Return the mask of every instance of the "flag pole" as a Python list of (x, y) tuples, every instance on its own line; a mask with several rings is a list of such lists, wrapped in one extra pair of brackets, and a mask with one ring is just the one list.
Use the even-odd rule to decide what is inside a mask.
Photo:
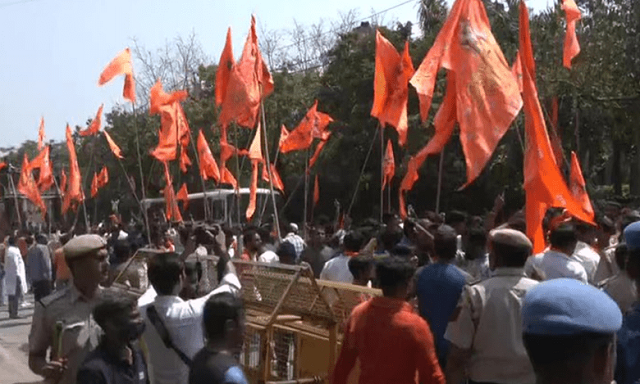
[[(271, 170), (270, 156), (269, 153), (268, 140), (265, 111), (263, 102), (261, 99), (260, 105), (262, 118), (264, 146), (265, 147), (266, 165), (268, 173), (269, 179), (269, 183), (271, 198), (273, 206), (275, 223), (278, 237), (278, 241), (282, 238), (280, 229), (279, 220), (279, 214), (274, 193), (273, 182), (273, 176)], [(261, 87), (261, 94), (262, 92), (262, 85)], [(266, 209), (266, 204), (264, 206)]]
[(309, 148), (307, 148), (305, 152), (306, 152), (305, 167), (305, 176), (304, 203), (304, 212), (303, 229), (304, 239), (307, 240), (307, 228), (308, 202), (309, 178)]
[[(136, 105), (135, 101), (132, 101), (132, 106), (134, 118), (134, 128), (136, 140), (137, 161), (140, 175), (140, 179), (141, 191), (143, 201), (146, 200), (146, 196), (144, 180), (144, 176), (142, 166), (141, 154), (140, 149), (140, 143), (138, 126), (137, 121), (137, 112)], [(150, 225), (146, 209), (143, 209), (142, 212), (147, 234), (147, 238), (149, 242), (151, 241), (150, 230)]]
[(436, 214), (440, 214), (440, 202), (441, 198), (442, 180), (443, 167), (444, 159), (444, 148), (442, 148), (440, 155), (439, 165), (438, 180), (437, 190), (436, 205)]
[(22, 228), (22, 223), (20, 211), (19, 206), (19, 202), (17, 196), (17, 190), (14, 183), (10, 173), (8, 171), (7, 175), (10, 184), (13, 190), (14, 201), (16, 212), (18, 219), (19, 227)]
[(241, 202), (239, 190), (240, 188), (241, 173), (240, 172), (240, 161), (238, 147), (237, 147), (239, 143), (238, 138), (238, 125), (234, 123), (234, 136), (236, 148), (235, 152), (236, 158), (237, 182), (237, 187), (235, 191), (236, 193), (236, 205), (238, 225), (241, 225), (240, 206)]
[(373, 147), (376, 141), (376, 135), (378, 134), (378, 130), (376, 130), (374, 136), (367, 154), (363, 165), (359, 176), (357, 182), (355, 190), (349, 206), (347, 210), (346, 215), (349, 216), (352, 208), (355, 202), (355, 200), (357, 196), (362, 177), (371, 154)]
[(189, 128), (189, 135), (192, 148), (195, 154), (196, 165), (198, 168), (198, 173), (200, 177), (203, 192), (204, 200), (204, 210), (205, 222), (207, 222), (209, 215), (208, 203), (207, 199), (206, 186), (203, 175), (200, 171), (200, 163), (198, 151), (195, 144), (194, 145), (193, 136), (191, 131)]
[(384, 126), (380, 123), (380, 152), (381, 150), (380, 157), (381, 161), (380, 168), (381, 183), (380, 194), (380, 222), (383, 223), (384, 207), (384, 163), (385, 159), (384, 142)]
[[(265, 200), (262, 205), (262, 207), (259, 221), (262, 222), (262, 219), (264, 215), (268, 202), (269, 201)], [(274, 167), (277, 162), (280, 152), (280, 148), (278, 144), (278, 148), (273, 162)]]

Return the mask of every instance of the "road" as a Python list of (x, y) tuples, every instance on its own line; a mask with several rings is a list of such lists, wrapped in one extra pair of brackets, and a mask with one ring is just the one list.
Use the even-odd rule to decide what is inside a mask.
[[(42, 378), (32, 373), (28, 367), (28, 336), (30, 328), (33, 311), (33, 304), (25, 308), (21, 308), (19, 312), (19, 319), (9, 319), (7, 306), (0, 306), (0, 384), (30, 384), (43, 383)], [(29, 294), (25, 300), (29, 303), (33, 303), (33, 296)]]

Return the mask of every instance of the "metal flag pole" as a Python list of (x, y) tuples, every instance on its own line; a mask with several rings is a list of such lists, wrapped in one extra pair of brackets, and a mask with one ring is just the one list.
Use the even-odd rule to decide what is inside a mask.
[(269, 156), (268, 137), (267, 132), (266, 119), (264, 107), (264, 103), (261, 101), (260, 105), (263, 125), (263, 135), (265, 151), (266, 161), (265, 165), (267, 168), (269, 179), (269, 183), (271, 198), (273, 206), (275, 223), (278, 237), (278, 241), (282, 238), (280, 229), (279, 220), (279, 213), (277, 207), (274, 191), (273, 184), (273, 176), (271, 171), (270, 154)]
[(345, 215), (349, 216), (352, 208), (354, 204), (359, 190), (359, 186), (361, 182), (364, 172), (372, 151), (374, 145), (376, 141), (376, 137), (379, 131), (376, 130), (369, 149), (364, 162), (359, 176), (357, 182), (355, 190), (349, 206)]
[[(137, 112), (136, 105), (135, 101), (132, 101), (132, 106), (134, 118), (134, 128), (136, 140), (137, 159), (140, 176), (140, 180), (142, 200), (146, 200), (146, 195), (143, 170), (142, 168), (142, 164), (140, 148), (140, 143), (138, 126), (137, 121)], [(148, 241), (151, 241), (150, 230), (150, 225), (148, 217), (147, 210), (143, 209), (142, 211), (146, 229)]]

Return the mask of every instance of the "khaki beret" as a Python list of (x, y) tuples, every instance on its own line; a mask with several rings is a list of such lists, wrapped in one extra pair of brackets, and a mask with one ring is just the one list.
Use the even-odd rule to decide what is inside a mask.
[(67, 259), (74, 259), (79, 258), (101, 249), (106, 248), (106, 241), (100, 236), (93, 234), (87, 234), (79, 236), (73, 238), (66, 243), (63, 248), (64, 254)]
[(489, 234), (489, 239), (491, 243), (511, 246), (518, 247), (523, 247), (532, 248), (532, 242), (528, 239), (526, 235), (519, 231), (505, 228), (506, 229), (498, 229), (492, 230)]

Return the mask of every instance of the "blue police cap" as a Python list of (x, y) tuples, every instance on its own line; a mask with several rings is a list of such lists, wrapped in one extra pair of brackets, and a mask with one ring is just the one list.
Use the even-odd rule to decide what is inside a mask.
[(625, 242), (627, 245), (629, 251), (632, 251), (640, 249), (640, 220), (639, 222), (635, 222), (631, 224), (626, 227), (623, 233)]
[(525, 296), (522, 311), (523, 333), (528, 334), (556, 336), (569, 335), (584, 333), (598, 333), (609, 334), (617, 332), (622, 324), (622, 315), (616, 303), (605, 293), (591, 286), (572, 279), (561, 278), (544, 282), (531, 289)]

